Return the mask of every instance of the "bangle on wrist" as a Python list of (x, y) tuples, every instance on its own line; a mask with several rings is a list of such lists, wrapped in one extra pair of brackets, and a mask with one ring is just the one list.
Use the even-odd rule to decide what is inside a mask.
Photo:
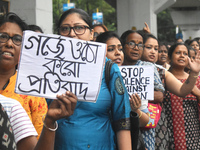
[(141, 118), (142, 114), (143, 114), (141, 110), (140, 113), (139, 118)]
[(192, 72), (192, 71), (188, 74), (192, 76), (193, 74), (194, 76), (192, 77), (197, 78), (199, 75), (200, 74), (196, 72)]
[(44, 127), (45, 127), (49, 130), (54, 132), (55, 131), (58, 129), (58, 124), (56, 120), (55, 122), (55, 128), (54, 129), (50, 128), (45, 124), (44, 119), (46, 115), (43, 115), (42, 119)]

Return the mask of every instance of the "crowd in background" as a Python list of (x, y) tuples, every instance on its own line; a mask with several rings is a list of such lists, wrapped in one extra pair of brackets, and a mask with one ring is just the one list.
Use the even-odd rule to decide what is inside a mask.
[[(76, 95), (69, 91), (57, 96), (56, 100), (42, 98), (18, 94), (14, 92), (17, 73), (17, 69), (23, 36), (23, 31), (28, 30), (43, 33), (43, 31), (38, 25), (28, 25), (19, 17), (14, 12), (0, 17), (0, 103), (1, 119), (3, 122), (0, 126), (1, 143), (0, 149), (16, 149), (20, 150), (35, 149), (48, 150), (52, 149), (59, 150), (77, 150), (81, 149), (104, 150), (130, 150), (134, 149), (147, 150), (184, 150), (189, 149), (196, 150), (200, 149), (200, 78), (199, 74), (200, 68), (200, 37), (185, 40), (179, 39), (170, 44), (165, 41), (159, 41), (151, 32), (147, 23), (141, 29), (136, 31), (127, 29), (122, 35), (118, 35), (114, 32), (107, 29), (105, 25), (101, 24), (97, 24), (93, 25), (90, 17), (86, 12), (80, 9), (75, 8), (64, 12), (57, 23), (57, 34), (62, 36), (79, 39), (87, 41), (93, 41), (107, 44), (105, 65), (106, 66), (110, 60), (115, 63), (111, 65), (109, 82), (106, 81), (105, 66), (102, 78), (100, 90), (96, 103), (78, 101)], [(154, 101), (142, 100), (136, 93), (129, 96), (125, 86), (118, 66), (146, 66), (146, 65), (154, 67)], [(160, 114), (156, 126), (146, 128), (150, 120), (150, 106), (155, 106), (159, 108)]]

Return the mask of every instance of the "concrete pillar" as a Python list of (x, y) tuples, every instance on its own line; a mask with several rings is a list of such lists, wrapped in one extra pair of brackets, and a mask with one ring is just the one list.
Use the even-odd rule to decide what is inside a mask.
[(26, 23), (31, 24), (35, 24), (41, 27), (44, 32), (47, 33), (52, 33), (53, 31), (53, 13), (52, 4), (52, 0), (10, 0), (10, 11), (13, 12), (14, 12), (22, 18)]
[(185, 40), (190, 38), (192, 39), (196, 37), (200, 37), (200, 10), (190, 11), (180, 11), (172, 10), (170, 11), (174, 24), (179, 26), (180, 27), (182, 31), (184, 41)]
[(132, 27), (136, 27), (136, 30), (140, 30), (143, 29), (144, 25), (144, 21), (145, 23), (146, 21), (149, 26), (152, 34), (153, 33), (156, 37), (157, 35), (157, 14), (171, 5), (177, 1), (175, 0), (117, 0), (117, 18), (118, 18), (117, 22), (118, 28), (117, 26), (118, 32), (119, 36), (120, 35), (125, 31), (129, 29), (132, 29)]
[(156, 16), (153, 11), (153, 5), (154, 0), (122, 0), (117, 0), (117, 15), (118, 21), (117, 19), (118, 30), (118, 34), (120, 35), (125, 31), (129, 29), (132, 29), (132, 27), (136, 27), (136, 30), (141, 30), (144, 26), (144, 22), (147, 22), (153, 34), (157, 35), (157, 29), (156, 22), (157, 24)]

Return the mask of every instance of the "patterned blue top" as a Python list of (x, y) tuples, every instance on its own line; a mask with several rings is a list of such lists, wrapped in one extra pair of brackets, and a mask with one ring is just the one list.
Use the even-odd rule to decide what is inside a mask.
[(129, 100), (128, 94), (124, 86), (120, 71), (117, 65), (118, 64), (114, 64), (111, 69), (110, 75), (111, 79), (109, 84), (110, 88), (108, 90), (105, 80), (105, 69), (104, 69), (101, 86), (100, 92), (96, 103), (86, 102), (82, 102), (78, 101), (74, 114), (68, 118), (59, 120), (58, 123), (58, 130), (56, 131), (55, 146), (55, 150), (84, 150), (88, 149), (95, 150), (113, 150), (116, 148), (115, 141), (115, 136), (114, 132), (119, 130), (126, 129), (130, 130), (130, 121), (129, 119), (131, 110)]
[[(164, 92), (165, 90), (165, 89), (160, 78), (159, 73), (157, 69), (157, 66), (154, 64), (153, 63), (139, 60), (138, 61), (136, 64), (137, 65), (150, 65), (154, 67), (154, 91), (159, 91)], [(147, 149), (148, 150), (154, 150), (155, 148), (155, 128), (150, 128), (152, 129), (141, 130), (142, 135), (144, 140), (145, 145)]]

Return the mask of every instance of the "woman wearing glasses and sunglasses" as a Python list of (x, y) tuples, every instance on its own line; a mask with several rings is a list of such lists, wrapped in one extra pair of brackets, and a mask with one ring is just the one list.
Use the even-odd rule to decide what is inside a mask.
[[(66, 149), (73, 150), (83, 149), (100, 150), (115, 150), (117, 146), (119, 150), (131, 150), (130, 125), (130, 118), (129, 120), (131, 110), (128, 98), (128, 94), (124, 87), (120, 72), (116, 63), (111, 69), (111, 73), (110, 88), (107, 87), (105, 80), (105, 75), (104, 71), (103, 74), (100, 92), (96, 103), (84, 102), (78, 101), (77, 106), (73, 115), (65, 119), (59, 120), (58, 123), (59, 128), (56, 132), (55, 149), (58, 150), (62, 150)], [(80, 9), (71, 9), (63, 13), (58, 23), (58, 33), (63, 36), (89, 41), (93, 39), (93, 35), (92, 22), (89, 15), (84, 11)], [(120, 90), (116, 89), (115, 84), (122, 89)]]
[(108, 31), (107, 27), (105, 25), (101, 24), (96, 24), (92, 26), (93, 31), (94, 29), (94, 34), (93, 41), (96, 41), (97, 36), (100, 35), (100, 34), (105, 32)]

